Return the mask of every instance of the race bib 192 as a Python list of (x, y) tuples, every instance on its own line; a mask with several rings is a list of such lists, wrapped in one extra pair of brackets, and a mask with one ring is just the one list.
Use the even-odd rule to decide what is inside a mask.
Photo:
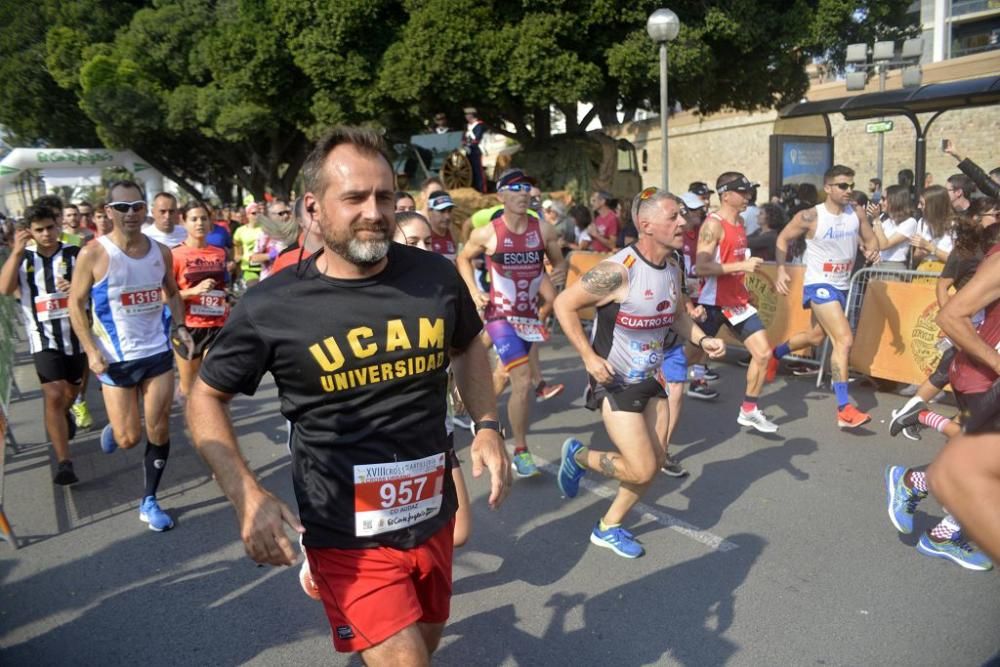
[(431, 518), (439, 513), (442, 505), (445, 468), (445, 453), (440, 453), (417, 460), (354, 466), (355, 508), (355, 535), (361, 537), (390, 532), (409, 527)]
[(225, 316), (227, 309), (226, 293), (221, 290), (212, 290), (197, 296), (189, 305), (189, 310), (190, 314), (211, 317), (216, 317)]

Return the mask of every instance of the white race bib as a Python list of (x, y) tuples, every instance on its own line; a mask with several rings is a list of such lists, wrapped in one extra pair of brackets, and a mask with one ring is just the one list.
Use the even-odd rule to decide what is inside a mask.
[(445, 453), (439, 453), (418, 460), (354, 466), (355, 510), (355, 533), (358, 537), (375, 535), (394, 531), (414, 525), (436, 516), (442, 507), (445, 466)]
[(723, 307), (722, 312), (731, 325), (737, 325), (748, 319), (758, 312), (750, 303), (742, 306)]
[(46, 295), (40, 295), (34, 298), (35, 311), (38, 321), (45, 322), (68, 317), (68, 294), (61, 292), (54, 292)]
[(139, 315), (162, 309), (162, 299), (161, 288), (160, 284), (123, 288), (120, 293), (120, 301), (123, 312), (127, 315)]
[(190, 302), (189, 309), (190, 314), (211, 317), (215, 317), (224, 316), (227, 311), (227, 304), (225, 291), (220, 290), (211, 290), (196, 297), (196, 300)]
[(510, 323), (516, 334), (520, 339), (530, 342), (546, 342), (549, 338), (549, 332), (541, 321), (536, 319), (515, 316), (507, 318), (508, 323)]

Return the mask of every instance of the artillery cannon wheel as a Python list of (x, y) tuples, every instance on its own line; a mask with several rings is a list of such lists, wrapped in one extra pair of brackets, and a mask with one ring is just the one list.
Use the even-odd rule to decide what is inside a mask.
[(472, 184), (472, 165), (462, 150), (455, 150), (446, 157), (440, 169), (440, 176), (446, 188), (449, 190), (465, 187), (470, 187)]

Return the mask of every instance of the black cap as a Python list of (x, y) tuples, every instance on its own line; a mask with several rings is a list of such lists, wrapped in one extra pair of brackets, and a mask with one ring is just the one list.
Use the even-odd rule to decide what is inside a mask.
[(745, 176), (740, 173), (739, 177), (726, 183), (717, 185), (719, 194), (730, 191), (743, 192), (748, 193), (759, 187), (759, 183), (752, 182)]
[(710, 189), (705, 182), (692, 182), (689, 186), (688, 190), (696, 195), (701, 196), (707, 196), (713, 194), (714, 190)]

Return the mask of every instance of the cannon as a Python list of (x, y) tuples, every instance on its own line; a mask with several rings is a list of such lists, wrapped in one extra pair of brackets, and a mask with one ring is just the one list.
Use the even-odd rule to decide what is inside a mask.
[(394, 167), (400, 189), (417, 189), (426, 179), (436, 175), (442, 180), (446, 189), (451, 190), (472, 186), (472, 166), (466, 154), (463, 144), (463, 131), (455, 131), (439, 134), (432, 133), (411, 135), (409, 143), (394, 143), (395, 156)]

